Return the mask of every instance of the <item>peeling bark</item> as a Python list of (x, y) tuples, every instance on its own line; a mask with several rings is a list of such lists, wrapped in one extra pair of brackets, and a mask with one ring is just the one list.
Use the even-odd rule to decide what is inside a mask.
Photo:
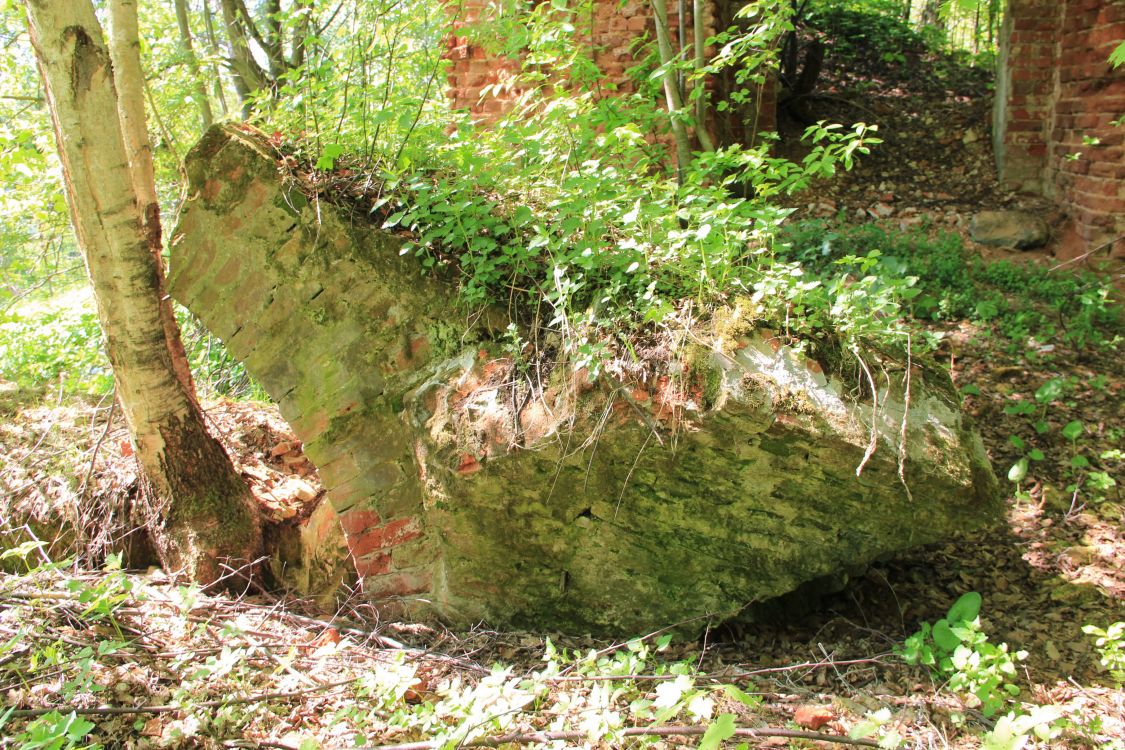
[[(162, 230), (159, 205), (156, 191), (152, 150), (147, 130), (144, 99), (144, 77), (140, 61), (137, 7), (135, 0), (110, 0), (109, 5), (110, 28), (109, 49), (113, 72), (113, 81), (117, 94), (117, 107), (129, 168), (130, 181), (139, 207), (149, 246), (154, 254), (158, 289), (165, 288), (165, 273), (162, 249)], [(175, 373), (188, 395), (195, 401), (194, 383), (170, 299), (163, 294), (159, 301), (159, 311)]]

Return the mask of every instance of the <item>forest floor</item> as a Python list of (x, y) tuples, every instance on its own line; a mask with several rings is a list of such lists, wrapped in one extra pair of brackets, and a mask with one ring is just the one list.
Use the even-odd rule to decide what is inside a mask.
[[(382, 621), (356, 598), (333, 616), (307, 602), (250, 590), (241, 597), (213, 596), (176, 584), (157, 570), (129, 575), (46, 564), (49, 548), (24, 547), (28, 575), (0, 575), (0, 682), (4, 705), (20, 710), (0, 735), (15, 736), (54, 705), (76, 733), (84, 719), (96, 725), (85, 740), (109, 747), (269, 747), (305, 750), (412, 741), (431, 736), (491, 736), (574, 727), (608, 745), (631, 746), (640, 740), (607, 734), (611, 726), (643, 725), (646, 698), (676, 711), (666, 723), (703, 733), (709, 717), (732, 712), (739, 726), (781, 729), (779, 737), (761, 729), (759, 746), (828, 747), (829, 738), (795, 738), (785, 733), (820, 732), (839, 738), (873, 716), (908, 747), (1018, 748), (1019, 735), (1004, 745), (1003, 724), (920, 666), (908, 666), (894, 653), (922, 622), (934, 622), (966, 591), (982, 594), (981, 627), (993, 642), (1029, 652), (1011, 679), (1022, 691), (1004, 711), (1052, 705), (1055, 735), (1040, 747), (1124, 747), (1125, 690), (1113, 686), (1083, 625), (1125, 621), (1125, 460), (1125, 365), (1119, 351), (1043, 341), (1014, 346), (981, 323), (933, 323), (946, 336), (939, 352), (965, 396), (1010, 501), (1004, 524), (881, 562), (816, 608), (752, 625), (718, 627), (696, 642), (661, 644), (654, 633), (640, 646), (553, 635), (488, 631), (453, 633), (427, 626)], [(992, 162), (985, 74), (965, 68), (935, 78), (897, 78), (891, 69), (833, 71), (830, 60), (814, 111), (825, 119), (876, 121), (886, 142), (856, 168), (801, 201), (798, 215), (958, 233), (967, 247), (987, 258), (1053, 264), (1052, 248), (1024, 254), (977, 247), (963, 232), (973, 211), (1010, 206), (1048, 211), (1040, 199), (1000, 191)], [(71, 533), (59, 545), (105, 552), (123, 546), (118, 534), (137, 480), (124, 425), (108, 401), (77, 401), (0, 386), (0, 482), (11, 501), (6, 522), (18, 526), (46, 506), (69, 508)], [(272, 406), (218, 401), (207, 406), (214, 428), (236, 458), (271, 521), (299, 519), (319, 489), (315, 473)], [(1019, 486), (1003, 478), (1032, 449), (1043, 452)], [(43, 662), (28, 682), (7, 666), (33, 650)], [(1117, 481), (1100, 492), (1088, 491), (1089, 474), (1076, 455)], [(667, 745), (697, 746), (700, 736), (660, 739)], [(1065, 425), (1082, 425), (1072, 440), (1063, 436)], [(573, 736), (556, 746), (582, 745)], [(77, 518), (75, 507), (97, 509)], [(545, 739), (522, 737), (511, 746)]]

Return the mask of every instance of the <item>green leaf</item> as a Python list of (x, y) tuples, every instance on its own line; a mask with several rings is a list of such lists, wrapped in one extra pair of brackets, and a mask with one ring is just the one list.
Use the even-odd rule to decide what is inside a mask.
[(8, 559), (13, 557), (17, 557), (21, 559), (25, 559), (34, 551), (46, 545), (41, 541), (26, 541), (15, 547), (6, 550), (0, 553), (0, 560)]
[(761, 698), (749, 694), (734, 685), (728, 684), (721, 688), (726, 692), (728, 696), (737, 701), (750, 708), (755, 708), (761, 705)]
[(978, 616), (982, 605), (982, 596), (977, 592), (967, 592), (960, 597), (951, 607), (947, 615), (947, 619), (951, 622), (962, 622), (975, 620)]
[(532, 221), (533, 217), (533, 213), (529, 207), (522, 205), (517, 207), (513, 215), (513, 223), (517, 226), (524, 226)]
[(957, 648), (961, 644), (961, 640), (954, 634), (947, 620), (941, 619), (934, 624), (933, 631), (933, 637), (936, 644), (945, 651), (950, 652)]
[(1125, 62), (1125, 41), (1116, 47), (1109, 56), (1109, 61), (1113, 66), (1115, 68), (1122, 66)]
[(1010, 469), (1007, 476), (1009, 480), (1015, 483), (1021, 482), (1026, 476), (1028, 472), (1029, 460), (1026, 456), (1016, 462)]
[(877, 722), (869, 720), (864, 720), (854, 725), (847, 735), (852, 739), (864, 739), (876, 733), (881, 725)]
[(1073, 442), (1083, 433), (1084, 429), (1083, 423), (1079, 421), (1070, 421), (1063, 427), (1062, 432), (1064, 437)]
[(1042, 404), (1048, 404), (1058, 399), (1063, 393), (1065, 389), (1065, 381), (1060, 378), (1052, 378), (1044, 383), (1036, 392), (1034, 396), (1036, 401)]
[(708, 728), (698, 746), (699, 750), (717, 750), (722, 742), (734, 736), (736, 728), (734, 714), (727, 713), (719, 716)]
[(322, 152), (315, 165), (316, 169), (324, 171), (329, 171), (333, 169), (337, 158), (343, 154), (344, 148), (339, 144), (327, 144), (323, 147)]
[(891, 730), (883, 737), (878, 741), (879, 747), (883, 750), (896, 750), (902, 745), (903, 741), (902, 737), (898, 732)]
[(399, 211), (390, 215), (381, 227), (385, 229), (392, 228), (398, 225), (405, 215), (406, 211)]

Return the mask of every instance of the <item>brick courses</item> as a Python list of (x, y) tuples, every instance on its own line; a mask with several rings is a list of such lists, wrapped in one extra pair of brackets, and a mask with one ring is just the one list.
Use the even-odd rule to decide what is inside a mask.
[[(487, 6), (487, 0), (463, 0), (451, 7), (452, 31), (447, 41), (448, 76), (447, 95), (453, 108), (468, 110), (478, 121), (489, 122), (506, 110), (521, 92), (519, 88), (510, 85), (519, 67), (517, 61), (491, 56), (468, 36), (466, 27), (480, 20), (482, 9)], [(594, 0), (593, 15), (590, 27), (579, 32), (580, 41), (589, 46), (596, 64), (604, 77), (604, 92), (609, 95), (633, 93), (636, 88), (626, 72), (641, 62), (634, 54), (636, 41), (642, 38), (655, 39), (655, 29), (651, 9), (647, 0)], [(766, 85), (762, 94), (762, 104), (756, 125), (759, 132), (775, 128), (775, 96), (772, 85)], [(670, 33), (675, 38), (678, 32), (678, 3), (668, 1)], [(714, 22), (709, 17), (707, 35), (714, 34)], [(709, 16), (715, 16), (713, 2), (708, 2)], [(689, 2), (687, 23), (691, 23)], [(715, 128), (717, 123), (708, 123), (709, 128)]]
[[(998, 79), (994, 137), (1001, 178), (1008, 186), (1053, 197), (1073, 222), (1064, 239), (1076, 253), (1090, 250), (1125, 233), (1125, 156), (1122, 124), (1113, 124), (1125, 115), (1125, 68), (1114, 71), (1107, 61), (1112, 50), (1125, 39), (1125, 0), (1011, 0), (1001, 39), (1001, 67)], [(1125, 258), (1125, 242), (1117, 241), (1113, 254)]]

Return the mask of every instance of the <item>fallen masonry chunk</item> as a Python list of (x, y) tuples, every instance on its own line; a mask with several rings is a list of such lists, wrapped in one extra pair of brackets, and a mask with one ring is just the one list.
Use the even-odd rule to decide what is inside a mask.
[(1049, 230), (1045, 220), (1037, 215), (1019, 211), (984, 211), (974, 215), (969, 225), (970, 236), (974, 241), (984, 244), (1015, 249), (1031, 249), (1045, 245), (1049, 238)]
[[(603, 377), (591, 383), (567, 366), (513, 362), (500, 342), (510, 320), (494, 310), (467, 324), (451, 285), (399, 253), (399, 240), (322, 201), (314, 204), (283, 176), (265, 139), (231, 127), (212, 129), (188, 156), (190, 189), (173, 246), (172, 292), (219, 337), (271, 394), (319, 470), (367, 596), (460, 626), (476, 622), (629, 636), (678, 622), (689, 630), (810, 582), (836, 580), (882, 556), (980, 526), (999, 516), (1000, 495), (979, 438), (970, 428), (947, 373), (914, 365), (904, 429), (905, 365), (867, 355), (881, 386), (877, 408), (853, 395), (868, 392), (866, 374), (852, 354), (817, 362), (755, 325), (742, 304), (720, 310), (673, 361), (652, 364), (657, 377), (626, 383)], [(900, 480), (900, 435), (905, 428), (904, 483)], [(874, 428), (875, 449), (858, 477)]]

